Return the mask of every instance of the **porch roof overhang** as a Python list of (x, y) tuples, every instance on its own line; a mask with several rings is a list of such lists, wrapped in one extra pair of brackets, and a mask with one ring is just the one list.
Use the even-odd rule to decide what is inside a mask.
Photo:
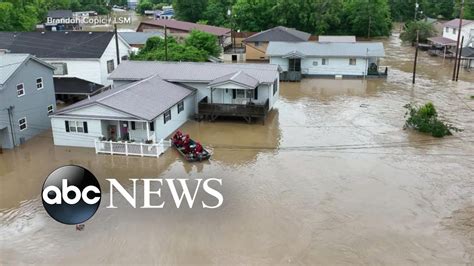
[(254, 89), (259, 85), (259, 81), (258, 80), (242, 71), (238, 71), (238, 72), (231, 73), (218, 78), (214, 80), (209, 83), (208, 88), (218, 88), (225, 89), (225, 87), (220, 87), (226, 84), (231, 84), (235, 85), (239, 87), (243, 87), (243, 89)]
[(437, 37), (432, 37), (428, 38), (428, 41), (432, 41), (430, 42), (443, 46), (456, 46), (457, 42), (451, 39), (444, 37), (439, 36)]
[(305, 54), (302, 53), (295, 50), (293, 51), (288, 53), (282, 56), (282, 58), (294, 59), (298, 58), (302, 59), (300, 58), (304, 58), (306, 57)]
[(147, 122), (151, 122), (150, 120), (129, 116), (131, 117), (125, 117), (105, 116), (84, 115), (68, 114), (54, 114), (49, 116), (49, 117), (62, 118), (67, 118), (84, 119), (99, 120), (103, 120), (132, 121)]

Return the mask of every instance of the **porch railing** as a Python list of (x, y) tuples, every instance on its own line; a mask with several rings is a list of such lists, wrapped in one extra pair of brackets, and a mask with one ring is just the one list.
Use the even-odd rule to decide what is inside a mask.
[(162, 139), (161, 138), (160, 142), (151, 144), (142, 143), (126, 142), (121, 142), (105, 141), (95, 140), (95, 149), (97, 154), (100, 153), (114, 155), (138, 156), (145, 157), (143, 156), (152, 157), (158, 157), (166, 151), (171, 145), (171, 141)]
[(269, 107), (268, 98), (265, 104), (222, 104), (199, 102), (198, 106), (199, 114), (204, 115), (212, 115), (233, 116), (240, 116), (261, 117), (265, 117), (268, 111)]

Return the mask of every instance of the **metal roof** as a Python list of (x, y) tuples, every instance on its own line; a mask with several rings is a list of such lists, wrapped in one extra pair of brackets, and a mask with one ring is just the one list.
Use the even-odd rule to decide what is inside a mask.
[(306, 56), (333, 57), (381, 57), (385, 56), (383, 43), (379, 42), (367, 42), (345, 43), (327, 43), (305, 42), (270, 42), (266, 52), (267, 56), (281, 56), (283, 57), (289, 54), (296, 53)]
[(54, 69), (54, 67), (47, 63), (32, 56), (28, 54), (12, 54), (9, 53), (5, 54), (0, 54), (0, 85), (5, 84), (8, 79), (17, 71), (24, 62), (30, 59), (37, 61), (39, 63), (44, 65), (49, 68)]
[(456, 41), (445, 37), (437, 36), (439, 37), (431, 37), (426, 39), (434, 43), (445, 46), (450, 46), (454, 45), (454, 47), (457, 43)]
[(151, 76), (157, 74), (164, 80), (175, 82), (198, 82), (209, 83), (216, 79), (226, 75), (240, 71), (256, 79), (260, 83), (273, 83), (278, 76), (279, 70), (278, 65), (268, 64), (240, 64), (234, 63), (230, 64), (222, 63), (192, 62), (171, 62), (149, 61), (124, 61), (109, 75), (109, 79), (116, 80), (140, 80)]
[[(460, 22), (458, 18), (457, 18), (443, 24), (444, 27), (457, 28), (459, 28), (459, 22)], [(462, 24), (462, 26), (468, 25), (469, 24), (474, 23), (474, 20), (469, 20), (463, 19)]]
[(165, 81), (156, 74), (146, 79), (122, 86), (111, 89), (67, 107), (54, 114), (57, 115), (66, 115), (70, 111), (96, 104), (108, 107), (141, 119), (148, 120), (149, 122), (194, 92), (193, 90)]
[(228, 74), (218, 78), (209, 83), (209, 86), (214, 86), (230, 82), (236, 83), (253, 89), (257, 87), (259, 83), (260, 82), (256, 79), (240, 70), (240, 71), (233, 73)]
[(148, 39), (148, 38), (153, 37), (159, 37), (164, 38), (164, 37), (163, 33), (159, 32), (119, 32), (119, 34), (124, 40), (126, 42), (130, 45), (144, 45)]
[(279, 26), (257, 33), (245, 39), (245, 42), (261, 42), (280, 41), (293, 42), (306, 41), (310, 38), (311, 34), (294, 29), (281, 26)]
[(140, 28), (140, 25), (143, 24), (157, 26), (161, 28), (165, 26), (171, 29), (176, 29), (188, 32), (194, 30), (199, 30), (205, 32), (218, 36), (222, 36), (230, 34), (231, 30), (232, 29), (226, 28), (213, 26), (182, 21), (171, 19), (156, 19), (158, 20), (142, 21), (138, 28)]
[(343, 43), (355, 43), (356, 41), (356, 37), (354, 36), (333, 36), (325, 35), (327, 36), (320, 35), (318, 41), (322, 43), (330, 42)]
[(474, 47), (464, 47), (462, 50), (461, 56), (465, 58), (474, 58)]

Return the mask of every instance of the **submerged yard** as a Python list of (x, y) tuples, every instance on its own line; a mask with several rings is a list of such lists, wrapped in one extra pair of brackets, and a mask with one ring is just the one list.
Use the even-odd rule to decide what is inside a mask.
[[(121, 263), (255, 264), (474, 264), (474, 99), (474, 72), (461, 71), (459, 83), (450, 82), (452, 63), (421, 53), (416, 86), (411, 86), (411, 76), (413, 51), (411, 47), (401, 47), (397, 35), (385, 41), (386, 57), (381, 64), (389, 67), (388, 80), (334, 80), (306, 79), (299, 83), (282, 83), (280, 98), (275, 110), (270, 113), (265, 124), (248, 124), (242, 121), (189, 122), (181, 129), (206, 145), (214, 154), (210, 162), (195, 164), (184, 163), (176, 151), (170, 149), (160, 159), (120, 156), (96, 155), (93, 149), (54, 147), (49, 131), (17, 149), (0, 154), (0, 263)], [(43, 179), (55, 168), (65, 164), (79, 164), (91, 170), (100, 180), (102, 186), (106, 186), (105, 178), (116, 178), (124, 183), (130, 178), (223, 178), (224, 206), (216, 210), (166, 208), (161, 210), (132, 209), (124, 202), (119, 202), (119, 209), (106, 209), (107, 194), (100, 209), (81, 232), (52, 220), (43, 209), (39, 195)], [(431, 100), (437, 107), (441, 117), (465, 131), (440, 139), (403, 129), (405, 104), (411, 102), (424, 103)], [(171, 196), (164, 193), (163, 198), (168, 201)]]

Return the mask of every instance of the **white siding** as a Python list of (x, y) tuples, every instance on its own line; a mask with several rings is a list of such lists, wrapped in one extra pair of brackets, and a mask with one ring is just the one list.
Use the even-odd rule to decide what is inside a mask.
[(155, 119), (155, 133), (156, 141), (167, 138), (182, 125), (191, 117), (193, 116), (195, 108), (195, 95), (191, 95), (184, 99), (184, 110), (178, 114), (177, 104), (171, 108), (171, 120), (164, 124), (163, 114), (159, 116)]
[[(88, 120), (80, 119), (73, 119), (52, 117), (51, 122), (53, 135), (54, 145), (63, 146), (88, 147), (94, 147), (94, 141), (101, 137), (102, 137), (102, 130), (101, 121), (97, 120), (87, 119)], [(88, 125), (88, 133), (66, 132), (65, 120), (86, 121)]]
[[(112, 60), (114, 61), (114, 70), (117, 66), (117, 59), (116, 50), (115, 37), (111, 39), (111, 40), (100, 59), (100, 70), (99, 72), (101, 77), (101, 81), (100, 84), (107, 85), (108, 85), (112, 84), (112, 80), (107, 80), (109, 74), (111, 74), (107, 72), (107, 61)], [(124, 56), (128, 56), (129, 54), (129, 48), (125, 42), (124, 43), (120, 37), (119, 39), (119, 49), (120, 61), (122, 61), (122, 57)]]
[[(464, 38), (463, 47), (467, 45), (471, 37), (474, 37), (474, 23), (473, 23), (463, 26), (461, 36), (461, 40), (464, 35)], [(453, 28), (449, 27), (450, 28), (444, 27), (443, 30), (443, 37), (448, 38), (457, 42), (458, 30), (457, 28), (456, 31), (457, 32), (453, 33)], [(448, 31), (445, 30), (448, 29)]]
[[(326, 65), (322, 65), (322, 58), (311, 57), (309, 58), (303, 58), (301, 61), (301, 70), (302, 74), (315, 75), (340, 75), (361, 76), (366, 75), (368, 66), (367, 60), (364, 58), (356, 58), (356, 65), (350, 65), (349, 62), (350, 58), (341, 58), (329, 57), (328, 64)], [(279, 57), (270, 57), (270, 64), (279, 64), (283, 71), (288, 71), (288, 59)]]
[(67, 60), (57, 59), (43, 59), (49, 63), (66, 63), (67, 67), (67, 75), (54, 75), (54, 77), (74, 77), (82, 79), (99, 84), (103, 84), (102, 81), (100, 63), (99, 59), (71, 59)]

